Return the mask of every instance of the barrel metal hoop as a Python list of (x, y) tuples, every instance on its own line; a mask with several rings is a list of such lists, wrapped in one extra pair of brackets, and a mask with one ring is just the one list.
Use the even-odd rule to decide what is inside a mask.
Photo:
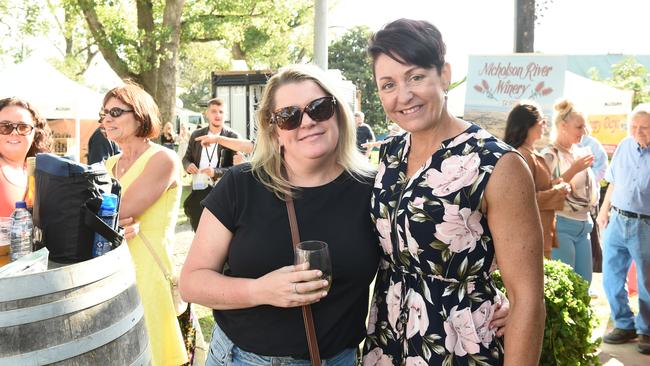
[(117, 322), (103, 329), (88, 336), (69, 342), (55, 346), (2, 359), (0, 359), (0, 365), (40, 365), (52, 363), (68, 359), (96, 349), (118, 338), (127, 332), (143, 318), (144, 310), (140, 303), (135, 309)]
[[(66, 290), (86, 285), (95, 282), (111, 275), (121, 270), (125, 267), (132, 267), (131, 258), (126, 245), (123, 245), (104, 255), (87, 261), (49, 270), (45, 272), (31, 274), (4, 278), (0, 278), (0, 288), (11, 288), (13, 291), (0, 291), (0, 302), (10, 301), (39, 296)], [(74, 268), (74, 276), (69, 272)]]
[(143, 366), (150, 365), (151, 363), (151, 353), (149, 347), (149, 342), (147, 342), (146, 347), (136, 360), (132, 362), (130, 366)]
[(132, 271), (122, 271), (110, 277), (110, 282), (99, 286), (81, 295), (35, 306), (6, 311), (0, 311), (0, 327), (9, 327), (48, 319), (86, 309), (109, 300), (121, 293), (125, 291), (131, 286), (135, 285), (134, 275)]

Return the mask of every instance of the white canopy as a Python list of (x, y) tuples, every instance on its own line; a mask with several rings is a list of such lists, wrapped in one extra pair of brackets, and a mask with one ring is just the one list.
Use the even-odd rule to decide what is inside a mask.
[(27, 101), (35, 107), (44, 118), (51, 120), (74, 120), (75, 155), (78, 160), (81, 155), (80, 147), (81, 143), (80, 120), (98, 121), (98, 112), (102, 105), (103, 96), (96, 92), (68, 78), (45, 61), (34, 58), (30, 58), (23, 63), (10, 66), (0, 71), (0, 98), (13, 97), (18, 97)]
[(103, 96), (96, 92), (70, 79), (45, 61), (31, 58), (22, 63), (11, 66), (0, 71), (0, 98), (16, 96), (26, 100), (35, 106), (44, 118), (51, 119), (73, 119), (82, 120), (87, 119), (98, 120), (98, 112), (101, 107)]
[(564, 90), (564, 96), (571, 100), (583, 110), (590, 114), (605, 115), (625, 115), (630, 112), (633, 98), (633, 91), (618, 89), (603, 83), (586, 78), (569, 71), (565, 71)]

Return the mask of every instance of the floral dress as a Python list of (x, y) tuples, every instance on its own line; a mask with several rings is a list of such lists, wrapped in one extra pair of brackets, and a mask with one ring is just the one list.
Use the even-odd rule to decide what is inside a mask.
[(369, 317), (368, 332), (364, 348), (363, 365), (500, 365), (504, 362), (502, 341), (489, 326), (499, 298), (490, 275), (495, 257), (494, 248), (486, 217), (480, 210), (481, 201), (489, 178), (499, 158), (513, 149), (476, 125), (472, 125), (459, 135), (442, 143), (441, 147), (410, 179), (406, 177), (407, 158), (410, 145), (409, 134), (398, 136), (384, 146), (371, 200), (371, 215), (377, 229), (383, 254), (380, 263)]

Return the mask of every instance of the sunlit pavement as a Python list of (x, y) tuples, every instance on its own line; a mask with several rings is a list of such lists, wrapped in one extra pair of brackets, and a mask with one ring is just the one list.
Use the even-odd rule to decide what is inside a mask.
[[(601, 343), (599, 357), (600, 361), (606, 366), (617, 366), (621, 365), (630, 366), (646, 366), (650, 365), (650, 355), (646, 355), (639, 353), (636, 349), (636, 341), (624, 344), (616, 345)], [(593, 335), (594, 338), (601, 337), (613, 329), (613, 322), (609, 319), (610, 311), (604, 292), (602, 285), (602, 273), (594, 273), (591, 288), (593, 292), (597, 294), (597, 298), (592, 299), (592, 305), (598, 318), (601, 322)], [(636, 315), (638, 308), (638, 300), (637, 296), (630, 297), (630, 304)]]

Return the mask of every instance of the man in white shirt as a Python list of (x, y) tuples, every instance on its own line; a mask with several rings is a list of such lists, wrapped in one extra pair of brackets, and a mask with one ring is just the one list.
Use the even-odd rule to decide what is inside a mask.
[(233, 166), (234, 151), (219, 144), (211, 144), (204, 146), (196, 139), (201, 136), (216, 135), (239, 139), (239, 134), (223, 125), (226, 115), (224, 101), (219, 98), (209, 100), (205, 115), (208, 122), (208, 126), (194, 131), (190, 137), (187, 150), (182, 160), (184, 169), (192, 176), (192, 191), (184, 203), (184, 210), (190, 221), (192, 228), (196, 231), (202, 210), (200, 202), (207, 196), (216, 182), (225, 172), (229, 168)]

